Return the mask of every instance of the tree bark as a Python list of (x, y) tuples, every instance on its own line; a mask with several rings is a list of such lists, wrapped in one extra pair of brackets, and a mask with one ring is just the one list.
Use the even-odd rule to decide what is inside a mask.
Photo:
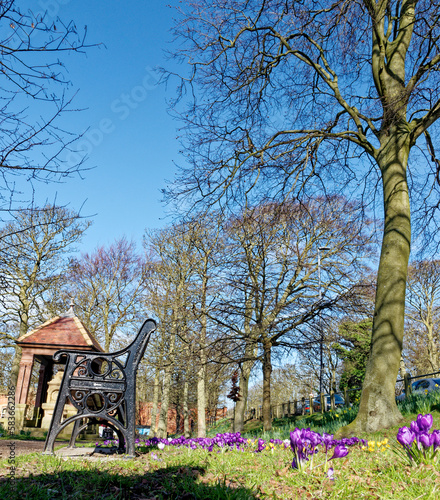
[(272, 427), (271, 408), (271, 375), (272, 371), (271, 354), (271, 348), (272, 346), (270, 342), (266, 340), (263, 344), (263, 389), (263, 425), (264, 431), (270, 431)]
[(438, 348), (434, 339), (433, 328), (432, 318), (428, 318), (425, 325), (427, 334), (427, 343), (428, 359), (431, 366), (431, 371), (435, 372), (439, 369), (438, 362)]
[(235, 432), (243, 432), (244, 428), (244, 416), (247, 402), (249, 381), (250, 376), (252, 368), (254, 364), (254, 360), (245, 361), (242, 365), (240, 375), (240, 391), (241, 399), (236, 403), (235, 410), (235, 419), (234, 426)]
[(407, 373), (405, 363), (402, 355), (401, 354), (400, 363), (400, 374), (403, 379)]
[[(347, 435), (360, 432), (371, 432), (398, 424), (402, 420), (402, 416), (396, 405), (395, 396), (395, 384), (400, 365), (404, 328), (405, 295), (411, 236), (410, 211), (406, 170), (410, 146), (408, 136), (405, 130), (399, 133), (398, 124), (390, 127), (388, 140), (379, 152), (377, 159), (382, 175), (384, 198), (384, 233), (377, 279), (377, 284), (371, 348), (364, 381), (358, 415), (352, 423), (340, 430), (337, 435)], [(405, 124), (401, 124), (401, 128), (405, 129)]]
[(190, 431), (189, 413), (188, 400), (189, 385), (187, 380), (185, 380), (183, 390), (183, 406), (184, 428), (184, 434), (185, 438), (189, 438), (191, 434)]
[(153, 399), (152, 404), (151, 417), (150, 436), (155, 438), (157, 430), (156, 419), (157, 414), (159, 397), (160, 385), (160, 369), (157, 367), (156, 371), (153, 384)]
[(206, 393), (205, 389), (206, 367), (206, 361), (204, 351), (202, 347), (200, 355), (200, 366), (197, 375), (197, 406), (198, 410), (197, 431), (197, 435), (200, 439), (206, 437)]
[(206, 307), (208, 276), (207, 272), (209, 261), (205, 255), (205, 263), (204, 261), (201, 303), (201, 328), (199, 344), (200, 344), (199, 363), (200, 363), (197, 375), (197, 401), (198, 415), (197, 436), (200, 438), (206, 438), (206, 361), (207, 363), (206, 348), (207, 322)]
[(175, 335), (171, 335), (170, 344), (168, 354), (167, 364), (165, 368), (165, 375), (163, 383), (163, 388), (161, 406), (157, 431), (157, 437), (162, 438), (167, 438), (167, 431), (168, 413), (172, 375), (174, 368), (175, 354), (174, 350), (175, 342)]

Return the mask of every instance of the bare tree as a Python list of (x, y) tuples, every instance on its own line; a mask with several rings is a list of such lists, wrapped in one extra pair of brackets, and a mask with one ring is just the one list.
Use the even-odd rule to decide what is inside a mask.
[(440, 370), (440, 351), (439, 347), (440, 337), (440, 261), (436, 260), (431, 261), (426, 260), (412, 263), (409, 268), (407, 288), (406, 326), (405, 339), (406, 348), (413, 352), (412, 362), (420, 371), (425, 370), (433, 372)]
[[(338, 197), (324, 199), (315, 199), (303, 204), (288, 201), (282, 204), (268, 203), (244, 211), (242, 216), (232, 220), (229, 228), (230, 236), (230, 284), (226, 292), (231, 296), (218, 305), (225, 319), (224, 325), (229, 327), (243, 351), (240, 387), (245, 400), (250, 371), (255, 360), (261, 360), (263, 375), (263, 417), (265, 430), (271, 429), (271, 377), (274, 351), (278, 348), (289, 349), (319, 344), (319, 335), (309, 335), (304, 326), (314, 321), (323, 310), (336, 307), (339, 302), (347, 306), (347, 298), (351, 298), (356, 288), (358, 274), (366, 269), (359, 260), (360, 255), (370, 256), (368, 224), (364, 221), (363, 228), (356, 215), (362, 207)], [(321, 297), (321, 293), (317, 254), (320, 247), (324, 247), (325, 272), (322, 276), (325, 301)], [(244, 406), (236, 408), (236, 414), (244, 411)], [(239, 431), (241, 422), (237, 421)]]
[(152, 251), (156, 258), (156, 263), (154, 267), (154, 279), (158, 285), (158, 290), (162, 296), (163, 306), (161, 310), (162, 314), (161, 326), (167, 337), (166, 344), (161, 365), (163, 370), (161, 407), (157, 432), (157, 437), (166, 437), (167, 427), (168, 410), (170, 403), (171, 389), (173, 374), (176, 369), (179, 353), (188, 354), (185, 345), (188, 341), (189, 322), (193, 319), (191, 296), (191, 282), (194, 272), (194, 251), (191, 236), (184, 225), (177, 224), (161, 230), (147, 232), (145, 239), (145, 247)]
[(66, 76), (63, 62), (59, 59), (63, 53), (80, 52), (85, 49), (85, 32), (81, 35), (73, 22), (65, 23), (60, 19), (51, 19), (48, 13), (34, 15), (31, 10), (23, 11), (15, 0), (5, 0), (0, 3), (1, 55), (0, 87), (2, 98), (0, 109), (0, 175), (3, 181), (0, 190), (0, 211), (8, 211), (16, 209), (17, 193), (16, 184), (20, 177), (27, 181), (38, 180), (56, 180), (78, 171), (81, 163), (69, 161), (67, 157), (77, 136), (62, 129), (60, 120), (67, 112), (72, 111), (71, 98), (65, 93), (70, 84)]
[(128, 327), (137, 325), (145, 315), (140, 306), (147, 286), (147, 281), (151, 273), (151, 266), (147, 259), (136, 252), (136, 247), (134, 243), (122, 238), (112, 243), (108, 248), (100, 247), (91, 254), (86, 253), (79, 258), (71, 259), (67, 276), (67, 287), (65, 293), (74, 298), (78, 314), (88, 329), (98, 340), (103, 341), (105, 350), (109, 350), (116, 332), (126, 332)]
[(432, 0), (354, 0), (287, 2), (283, 0), (197, 0), (186, 4), (175, 29), (177, 40), (175, 55), (190, 65), (190, 74), (183, 79), (180, 96), (195, 96), (179, 115), (187, 125), (185, 148), (188, 168), (184, 168), (174, 191), (213, 203), (218, 199), (233, 205), (239, 196), (256, 186), (255, 196), (279, 196), (288, 191), (300, 196), (309, 190), (324, 189), (332, 191), (346, 189), (373, 198), (377, 192), (383, 195), (384, 224), (381, 256), (378, 270), (371, 356), (368, 364), (357, 418), (342, 434), (377, 429), (397, 424), (402, 417), (396, 405), (394, 388), (400, 362), (404, 327), (405, 292), (411, 237), (411, 215), (407, 174), (411, 167), (411, 181), (422, 183), (411, 191), (413, 204), (425, 207), (435, 192), (439, 161), (435, 157), (440, 135), (432, 132), (440, 115), (440, 88), (438, 76), (440, 65), (440, 5)]
[(219, 261), (224, 259), (224, 250), (221, 237), (223, 217), (215, 212), (201, 214), (188, 224), (188, 230), (194, 251), (194, 289), (198, 291), (193, 296), (193, 312), (196, 316), (199, 325), (191, 342), (193, 351), (197, 359), (197, 410), (199, 415), (197, 433), (198, 437), (206, 437), (206, 419), (201, 417), (207, 412), (207, 385), (208, 341), (209, 315), (210, 303), (215, 291), (215, 271)]
[(11, 380), (15, 384), (22, 351), (13, 343), (16, 338), (25, 334), (41, 317), (41, 311), (45, 311), (50, 289), (58, 285), (67, 266), (65, 254), (74, 250), (73, 245), (78, 242), (90, 223), (80, 218), (77, 213), (61, 207), (49, 206), (40, 209), (20, 210), (14, 214), (14, 222), (7, 223), (0, 231), (0, 272), (3, 290), (0, 307), (1, 321), (3, 328), (0, 334), (6, 344), (15, 348), (15, 357), (12, 365)]

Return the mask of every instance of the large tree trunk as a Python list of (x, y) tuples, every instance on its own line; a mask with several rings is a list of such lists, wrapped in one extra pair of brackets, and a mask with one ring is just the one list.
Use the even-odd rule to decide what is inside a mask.
[(272, 429), (271, 406), (271, 375), (272, 371), (271, 354), (271, 343), (266, 340), (263, 344), (263, 375), (263, 425), (264, 431), (268, 431)]
[(404, 132), (399, 134), (398, 125), (392, 125), (389, 131), (389, 140), (380, 150), (377, 159), (382, 175), (384, 198), (384, 233), (377, 279), (377, 284), (371, 348), (364, 381), (358, 414), (354, 422), (340, 431), (337, 435), (346, 435), (361, 432), (372, 432), (398, 424), (402, 420), (402, 416), (396, 405), (395, 396), (395, 384), (400, 365), (404, 327), (405, 296), (411, 234), (410, 219), (410, 208), (406, 175), (406, 169), (409, 152), (408, 134)]
[(234, 428), (235, 432), (243, 432), (244, 426), (244, 417), (247, 401), (249, 380), (252, 368), (254, 364), (254, 360), (250, 360), (244, 362), (241, 368), (240, 377), (239, 392), (242, 398), (236, 403), (235, 410), (235, 417)]

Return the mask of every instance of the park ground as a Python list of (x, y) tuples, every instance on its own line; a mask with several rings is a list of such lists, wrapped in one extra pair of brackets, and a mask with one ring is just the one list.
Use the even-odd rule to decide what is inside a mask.
[[(261, 452), (232, 450), (214, 451), (167, 446), (162, 450), (154, 448), (132, 459), (110, 457), (72, 458), (41, 455), (43, 442), (16, 441), (17, 457), (15, 461), (16, 475), (14, 480), (9, 479), (10, 467), (6, 459), (0, 460), (0, 499), (21, 499), (40, 500), (55, 499), (135, 499), (139, 500), (168, 499), (342, 499), (435, 499), (440, 497), (440, 466), (438, 462), (427, 465), (411, 466), (393, 451), (399, 447), (395, 438), (398, 426), (375, 434), (358, 436), (370, 442), (369, 447), (353, 446), (346, 457), (329, 462), (333, 468), (333, 477), (325, 472), (322, 457), (316, 455), (313, 469), (308, 468), (303, 472), (291, 469), (292, 452), (280, 446), (268, 447)], [(440, 429), (440, 412), (432, 411), (434, 422), (433, 428)], [(417, 415), (405, 415), (402, 425), (408, 425)], [(7, 452), (7, 441), (2, 441), (0, 449)], [(256, 427), (255, 421), (250, 426)]]

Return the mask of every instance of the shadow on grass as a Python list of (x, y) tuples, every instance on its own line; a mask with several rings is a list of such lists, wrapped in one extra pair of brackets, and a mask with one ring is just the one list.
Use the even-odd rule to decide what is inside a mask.
[(199, 467), (168, 467), (149, 472), (131, 474), (126, 470), (121, 470), (121, 474), (98, 469), (75, 471), (62, 471), (54, 473), (43, 473), (25, 478), (7, 479), (0, 479), (0, 499), (10, 500), (87, 499), (99, 500), (104, 499), (120, 499), (147, 500), (178, 499), (183, 500), (198, 499), (239, 500), (256, 499), (255, 493), (239, 484), (231, 484), (226, 481), (215, 481), (213, 477), (204, 477), (205, 470)]

